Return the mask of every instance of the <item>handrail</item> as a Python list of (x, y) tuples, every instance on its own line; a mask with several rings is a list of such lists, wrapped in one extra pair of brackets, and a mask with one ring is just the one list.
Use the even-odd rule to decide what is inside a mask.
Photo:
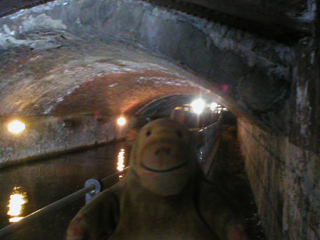
[(204, 144), (198, 148), (198, 154), (199, 161), (203, 168), (205, 175), (208, 175), (214, 158), (216, 155), (218, 149), (219, 143), (220, 130), (222, 122), (222, 116), (220, 116), (218, 120), (214, 123), (199, 130), (199, 132), (201, 135), (202, 141), (204, 141)]
[[(86, 195), (87, 193), (94, 192), (96, 188), (97, 187), (93, 184), (89, 184), (89, 185), (59, 200), (40, 209), (28, 215), (19, 221), (20, 222), (13, 223), (1, 229), (0, 230), (0, 238), (5, 236), (32, 222), (42, 217), (47, 214), (57, 210), (61, 208), (66, 205), (71, 203)], [(105, 184), (109, 179), (125, 172), (129, 167), (127, 167), (120, 171), (115, 173), (101, 180), (101, 182)]]

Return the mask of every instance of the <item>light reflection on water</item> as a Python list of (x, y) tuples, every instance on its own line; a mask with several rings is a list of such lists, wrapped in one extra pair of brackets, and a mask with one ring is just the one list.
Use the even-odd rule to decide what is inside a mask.
[[(124, 165), (131, 148), (124, 142), (116, 142), (98, 148), (57, 157), (43, 161), (37, 161), (19, 165), (8, 168), (0, 169), (0, 188), (0, 229), (10, 224), (11, 220), (15, 214), (8, 213), (8, 208), (12, 201), (18, 205), (16, 208), (22, 211), (17, 217), (24, 217), (82, 188), (87, 180), (91, 178), (102, 179), (116, 172), (119, 158), (123, 157)], [(20, 229), (15, 233), (0, 239), (3, 240), (59, 240), (65, 239), (65, 232), (70, 221), (85, 203), (85, 198), (83, 197), (78, 200), (53, 213), (33, 222), (33, 223)], [(105, 187), (107, 188), (118, 182), (117, 177), (108, 182)], [(14, 195), (18, 193), (22, 195)]]
[(24, 216), (22, 216), (23, 210), (24, 210), (24, 206), (28, 201), (27, 197), (27, 193), (21, 191), (21, 187), (14, 187), (12, 194), (11, 194), (8, 206), (9, 210), (8, 213), (7, 213), (10, 218), (9, 217), (9, 222), (17, 222), (21, 220)]
[[(122, 171), (124, 170), (125, 166), (124, 162), (125, 160), (125, 149), (121, 148), (123, 149), (120, 149), (120, 151), (118, 155), (117, 170)], [(119, 179), (122, 179), (124, 175), (125, 174), (121, 174), (120, 176), (119, 174)]]

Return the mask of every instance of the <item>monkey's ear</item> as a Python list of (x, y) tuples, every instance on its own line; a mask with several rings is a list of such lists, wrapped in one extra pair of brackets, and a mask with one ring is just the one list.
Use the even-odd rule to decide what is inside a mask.
[(134, 169), (137, 163), (137, 153), (138, 143), (138, 139), (136, 138), (137, 139), (133, 140), (130, 142), (131, 146), (129, 161), (129, 164), (130, 168)]
[(136, 139), (137, 136), (139, 131), (136, 129), (130, 129), (126, 135), (126, 140), (130, 142), (131, 142)]

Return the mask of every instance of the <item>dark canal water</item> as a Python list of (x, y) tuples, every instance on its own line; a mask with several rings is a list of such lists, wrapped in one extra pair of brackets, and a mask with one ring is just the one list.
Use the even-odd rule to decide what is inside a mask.
[[(124, 142), (117, 142), (112, 144), (82, 152), (74, 153), (46, 160), (17, 166), (0, 170), (0, 229), (6, 226), (17, 217), (23, 217), (74, 192), (83, 188), (85, 181), (91, 178), (95, 178), (102, 179), (111, 174), (117, 171), (118, 163), (123, 160), (126, 166), (129, 155), (129, 146)], [(84, 197), (66, 206), (52, 214), (35, 221), (27, 227), (24, 227), (13, 234), (8, 235), (2, 240), (60, 240), (64, 239), (66, 230), (69, 223), (73, 217), (85, 203)], [(118, 181), (118, 176), (112, 181), (110, 181), (110, 186)]]

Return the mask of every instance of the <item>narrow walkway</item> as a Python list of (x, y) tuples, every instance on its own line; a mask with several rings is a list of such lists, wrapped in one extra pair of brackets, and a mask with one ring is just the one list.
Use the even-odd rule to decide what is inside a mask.
[(240, 147), (237, 137), (237, 129), (236, 125), (229, 125), (226, 124), (222, 126), (221, 143), (208, 175), (209, 180), (211, 180), (220, 184), (222, 188), (226, 189), (238, 203), (246, 219), (248, 226), (248, 233), (251, 239), (252, 240), (263, 240), (267, 239), (261, 225), (260, 218), (254, 200), (250, 185), (244, 165), (244, 160), (241, 154)]

